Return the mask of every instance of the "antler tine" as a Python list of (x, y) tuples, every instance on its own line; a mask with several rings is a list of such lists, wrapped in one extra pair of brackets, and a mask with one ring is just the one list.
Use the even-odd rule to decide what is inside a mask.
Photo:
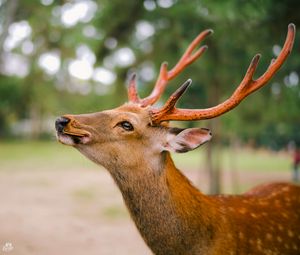
[[(175, 104), (171, 107), (167, 106), (169, 101), (160, 109), (154, 109), (150, 111), (151, 119), (153, 124), (158, 124), (163, 121), (174, 120), (195, 120), (210, 119), (221, 115), (229, 111), (234, 108), (247, 96), (265, 85), (274, 75), (280, 68), (290, 53), (292, 49), (295, 37), (295, 31), (296, 29), (294, 24), (289, 24), (287, 36), (283, 47), (280, 53), (277, 58), (272, 60), (269, 66), (263, 75), (261, 75), (258, 79), (254, 80), (253, 76), (257, 67), (260, 58), (259, 54), (255, 55), (250, 64), (244, 77), (242, 81), (230, 98), (216, 106), (210, 108), (197, 110), (195, 109), (176, 109)], [(167, 107), (168, 111), (165, 110)]]
[[(176, 104), (179, 99), (184, 93), (191, 84), (193, 80), (189, 79), (184, 83), (172, 94), (163, 107), (164, 108), (161, 108), (159, 112), (157, 112), (156, 118), (159, 118), (159, 116), (162, 116), (172, 112)], [(152, 114), (152, 120), (153, 118), (154, 114), (153, 116)]]
[(137, 92), (136, 77), (136, 73), (133, 73), (130, 78), (128, 89), (128, 97), (129, 101), (135, 103), (139, 103), (140, 101), (140, 99)]
[(296, 29), (295, 25), (291, 22), (288, 26), (288, 31), (285, 43), (280, 53), (276, 59), (272, 59), (270, 64), (268, 68), (264, 74), (255, 81), (254, 80), (254, 85), (250, 92), (251, 93), (256, 90), (265, 85), (273, 76), (280, 68), (287, 58), (289, 54), (290, 54), (293, 47), (295, 37)]
[[(159, 75), (154, 87), (154, 88), (149, 96), (143, 99), (138, 100), (139, 104), (143, 107), (149, 106), (154, 104), (160, 97), (164, 91), (169, 81), (176, 77), (180, 73), (182, 72), (184, 68), (185, 68), (196, 60), (206, 51), (208, 47), (206, 45), (201, 47), (195, 52), (193, 52), (200, 43), (209, 35), (213, 32), (211, 29), (208, 29), (199, 34), (193, 41), (189, 46), (176, 65), (168, 72), (168, 66), (167, 62), (162, 63)], [(131, 90), (133, 91), (130, 85)], [(136, 94), (138, 93), (133, 93)], [(131, 102), (131, 97), (130, 100)]]
[(169, 78), (170, 80), (177, 76), (177, 74), (181, 72), (185, 67), (191, 64), (196, 60), (208, 49), (208, 48), (207, 44), (201, 47), (193, 54), (193, 52), (198, 45), (209, 35), (213, 33), (213, 29), (207, 29), (198, 35), (192, 42), (189, 46), (186, 51), (178, 62), (173, 69), (168, 72)]

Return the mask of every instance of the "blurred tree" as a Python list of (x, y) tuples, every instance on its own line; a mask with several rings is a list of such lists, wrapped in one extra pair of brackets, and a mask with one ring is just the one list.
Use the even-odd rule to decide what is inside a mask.
[(10, 122), (23, 117), (23, 112), (24, 102), (22, 99), (21, 91), (20, 86), (21, 88), (21, 83), (19, 79), (15, 78), (9, 78), (1, 76), (0, 77), (1, 84), (0, 89), (0, 137), (3, 137), (5, 135), (11, 135), (9, 125)]
[[(0, 4), (0, 27), (2, 31), (0, 38), (1, 75), (0, 80), (0, 136), (6, 136), (11, 125), (25, 118), (31, 120), (33, 137), (39, 137), (43, 131), (44, 120), (69, 111), (78, 113), (114, 107), (126, 101), (126, 83), (128, 74), (134, 71), (138, 73), (138, 82), (140, 94), (144, 97), (151, 90), (159, 70), (160, 64), (167, 59), (170, 67), (174, 66), (188, 45), (199, 32), (207, 28), (211, 28), (216, 32), (206, 40), (210, 50), (171, 83), (161, 101), (165, 100), (176, 87), (188, 78), (193, 78), (194, 84), (178, 105), (189, 108), (202, 108), (214, 105), (226, 99), (240, 82), (253, 56), (258, 52), (263, 54), (256, 76), (264, 72), (271, 58), (276, 56), (283, 42), (288, 23), (293, 22), (300, 27), (299, 9), (300, 3), (294, 0), (281, 1), (277, 0), (229, 0), (225, 1), (191, 0), (176, 1), (172, 0), (115, 1), (99, 0), (58, 1), (50, 0), (31, 1), (3, 0)], [(256, 145), (267, 146), (274, 149), (282, 148), (291, 140), (300, 140), (298, 129), (300, 122), (300, 100), (299, 77), (300, 60), (296, 56), (300, 53), (298, 34), (296, 43), (292, 54), (279, 73), (272, 79), (271, 84), (249, 98), (234, 111), (215, 120), (203, 123), (213, 129), (214, 139), (208, 146), (207, 163), (211, 177), (211, 193), (217, 193), (220, 187), (220, 144), (233, 141), (238, 144), (237, 140), (247, 143), (253, 140)], [(179, 125), (199, 125), (194, 123), (183, 123)]]

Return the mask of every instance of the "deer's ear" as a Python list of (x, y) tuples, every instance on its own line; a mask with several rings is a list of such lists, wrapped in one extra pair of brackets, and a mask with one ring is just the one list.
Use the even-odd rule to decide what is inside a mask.
[(167, 136), (167, 140), (164, 146), (164, 150), (172, 152), (182, 153), (187, 152), (196, 148), (210, 140), (212, 136), (210, 130), (203, 128), (192, 128), (186, 129), (170, 128)]

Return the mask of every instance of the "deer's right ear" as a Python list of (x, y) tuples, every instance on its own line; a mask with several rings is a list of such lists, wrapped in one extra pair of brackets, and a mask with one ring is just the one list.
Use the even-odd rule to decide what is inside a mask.
[(167, 138), (166, 142), (163, 147), (163, 150), (173, 152), (182, 153), (190, 151), (195, 149), (201, 145), (205, 143), (211, 139), (212, 135), (209, 129), (203, 128), (190, 128), (186, 129), (170, 128), (168, 132)]

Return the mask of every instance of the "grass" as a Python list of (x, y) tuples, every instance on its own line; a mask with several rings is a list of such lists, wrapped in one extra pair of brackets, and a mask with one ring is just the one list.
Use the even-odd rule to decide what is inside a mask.
[[(270, 172), (275, 171), (290, 171), (291, 159), (287, 153), (279, 152), (278, 153), (267, 151), (262, 150), (242, 149), (237, 152), (232, 152), (230, 149), (226, 148), (220, 151), (220, 155), (221, 167), (228, 170), (235, 168), (236, 170), (243, 171), (257, 171), (261, 172), (268, 171)], [(200, 148), (196, 150), (188, 153), (182, 154), (174, 154), (173, 157), (176, 164), (180, 169), (200, 169), (205, 168), (206, 162), (206, 152), (204, 148)]]
[(97, 166), (88, 160), (74, 149), (67, 146), (64, 146), (55, 141), (24, 141), (18, 142), (15, 141), (11, 142), (0, 142), (0, 171), (17, 171), (32, 170), (37, 171), (48, 170), (52, 171), (64, 169), (83, 168), (97, 168)]
[[(46, 170), (53, 171), (64, 169), (98, 169), (96, 165), (88, 160), (75, 149), (67, 146), (64, 146), (55, 141), (25, 141), (15, 142), (0, 142), (0, 171), (23, 171), (25, 170), (40, 171)], [(234, 167), (238, 170), (247, 171), (290, 171), (291, 161), (290, 157), (285, 153), (273, 153), (268, 151), (258, 150), (242, 149), (234, 153), (227, 148), (222, 150), (220, 154), (222, 169), (230, 169)], [(182, 154), (174, 154), (173, 157), (177, 166), (181, 169), (203, 169), (205, 165), (205, 146), (191, 152)]]
[[(8, 172), (12, 174), (17, 174), (22, 172), (46, 171), (50, 172), (57, 171), (77, 171), (88, 170), (97, 171), (102, 169), (87, 159), (75, 149), (61, 144), (55, 141), (22, 141), (16, 142), (0, 141), (0, 172)], [(244, 148), (234, 152), (227, 148), (220, 151), (220, 165), (222, 170), (226, 170), (227, 176), (223, 181), (223, 192), (235, 193), (244, 191), (258, 183), (257, 177), (262, 173), (268, 173), (269, 178), (277, 174), (288, 173), (291, 171), (291, 156), (284, 152), (276, 153), (264, 150), (253, 150)], [(206, 162), (206, 145), (192, 152), (172, 155), (177, 167), (182, 170), (199, 170), (204, 174)], [(97, 195), (97, 190), (93, 187), (82, 187), (71, 192), (71, 196), (79, 201), (87, 204), (93, 202)], [(104, 215), (112, 215), (112, 217), (119, 217), (119, 210), (115, 208), (109, 208), (101, 213)], [(36, 185), (43, 186), (51, 185), (46, 178), (30, 180)], [(201, 191), (207, 191), (202, 182), (201, 187)], [(242, 175), (252, 177), (249, 179), (243, 179)], [(266, 182), (266, 176), (264, 179), (260, 182)], [(236, 170), (234, 172), (229, 170)]]

